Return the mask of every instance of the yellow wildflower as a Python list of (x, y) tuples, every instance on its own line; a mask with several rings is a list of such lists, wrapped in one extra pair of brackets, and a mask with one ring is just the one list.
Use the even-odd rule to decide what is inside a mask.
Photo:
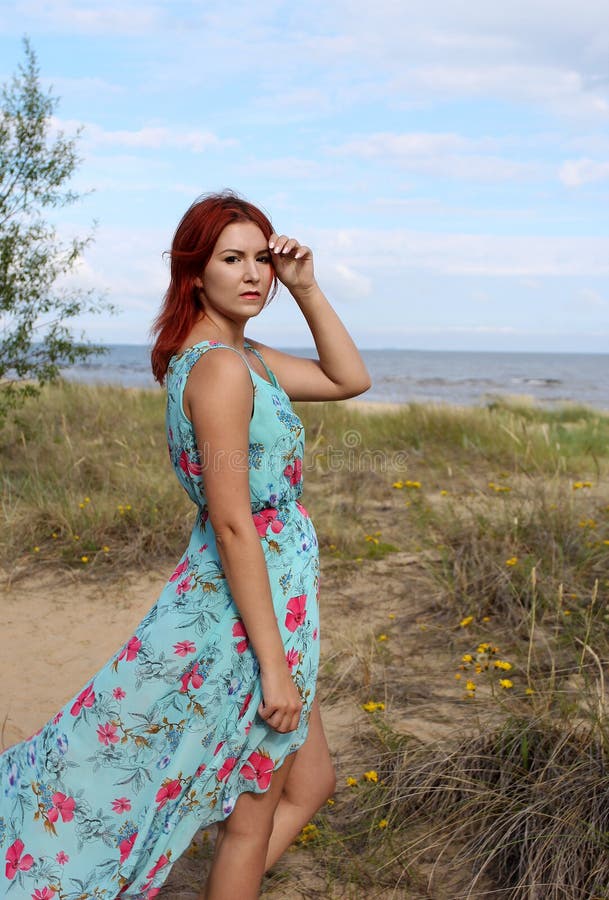
[(409, 488), (416, 489), (422, 488), (421, 487), (421, 483), (418, 481), (414, 481), (408, 480), (405, 482), (405, 486)]
[(512, 664), (507, 661), (495, 660), (493, 664), (495, 668), (503, 670), (508, 671), (512, 669)]
[(602, 543), (603, 545), (608, 546), (609, 546), (609, 540), (603, 540)]
[(58, 538), (58, 534), (55, 532), (53, 532), (51, 536), (52, 536), (53, 539), (57, 539)]
[(33, 551), (33, 552), (38, 553), (40, 551), (40, 547), (38, 546), (34, 546)]
[(84, 556), (84, 555), (80, 557), (82, 563), (87, 563), (89, 560), (88, 556)]
[(393, 483), (392, 487), (396, 489), (402, 489), (404, 486), (403, 482), (401, 480)]
[(462, 656), (462, 662), (466, 663), (470, 663), (473, 661), (473, 657), (471, 654), (467, 653)]
[(308, 843), (316, 839), (319, 835), (318, 829), (316, 825), (312, 823), (308, 823), (310, 824), (304, 826), (299, 836), (298, 841), (299, 843), (304, 844)]
[(466, 683), (466, 690), (469, 691), (474, 691), (476, 690), (476, 686), (474, 682), (470, 680), (469, 679)]
[(382, 830), (388, 827), (388, 823), (389, 824), (387, 819), (381, 819), (378, 823), (377, 828), (381, 830)]
[(533, 695), (534, 693), (534, 689), (530, 687), (527, 687), (525, 690), (525, 694), (528, 695)]
[(512, 567), (516, 565), (518, 561), (518, 557), (514, 556), (505, 561), (505, 565), (508, 566)]
[(108, 553), (110, 550), (111, 549), (107, 546), (105, 544), (102, 548), (102, 549), (104, 553)]
[(366, 541), (373, 543), (378, 546), (379, 542), (378, 538), (377, 538), (372, 535), (366, 535), (365, 538)]
[(473, 615), (469, 615), (462, 619), (459, 623), (460, 627), (466, 627), (471, 624), (472, 620), (473, 622), (474, 617)]
[(389, 612), (388, 617), (390, 620), (394, 620), (395, 619), (395, 615), (394, 613), (390, 613)]
[(488, 623), (490, 620), (490, 616), (486, 616), (482, 617), (482, 622)]
[(510, 679), (504, 678), (506, 679), (500, 679), (499, 684), (502, 688), (506, 689), (510, 689), (513, 687), (513, 683)]
[(381, 634), (377, 636), (377, 641), (382, 642), (389, 640), (386, 634)]
[(82, 501), (80, 504), (79, 502), (79, 508), (84, 509), (85, 505)]
[(454, 676), (456, 680), (460, 680), (462, 677), (461, 673), (455, 673), (455, 676)]
[(481, 654), (485, 653), (490, 650), (492, 645), (488, 642), (482, 642), (482, 643), (478, 645), (477, 652), (477, 653)]
[(331, 807), (335, 805), (335, 800), (332, 798), (328, 798), (326, 801), (326, 805)]
[(565, 616), (569, 616), (571, 615), (571, 611), (567, 609), (565, 609), (564, 608), (563, 613)]
[(474, 668), (476, 674), (480, 674), (482, 671), (483, 666), (479, 663), (476, 663), (475, 667)]
[(354, 778), (350, 776), (346, 778), (346, 785), (350, 787), (356, 787), (358, 783), (357, 779)]
[(450, 493), (446, 490), (444, 489), (440, 491), (440, 495), (443, 496), (449, 495), (447, 494)]
[(385, 710), (385, 706), (384, 702), (369, 701), (361, 706), (363, 710), (369, 712), (374, 712), (378, 710), (383, 711)]
[(370, 770), (363, 773), (363, 778), (367, 781), (371, 783), (378, 783), (378, 773), (374, 770)]

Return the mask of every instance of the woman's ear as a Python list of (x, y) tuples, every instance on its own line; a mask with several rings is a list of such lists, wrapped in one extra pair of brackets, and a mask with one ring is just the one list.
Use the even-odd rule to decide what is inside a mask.
[(202, 289), (203, 285), (201, 277), (197, 276), (194, 280), (193, 282), (194, 286), (198, 288), (198, 289)]

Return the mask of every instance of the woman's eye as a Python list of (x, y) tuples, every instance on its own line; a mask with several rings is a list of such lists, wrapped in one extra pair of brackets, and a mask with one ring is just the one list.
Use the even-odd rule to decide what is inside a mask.
[(265, 254), (259, 257), (258, 258), (258, 262), (265, 263), (263, 264), (268, 264), (271, 262), (271, 258), (269, 254)]
[(225, 258), (224, 261), (227, 263), (231, 263), (238, 262), (238, 257), (233, 255), (230, 256)]

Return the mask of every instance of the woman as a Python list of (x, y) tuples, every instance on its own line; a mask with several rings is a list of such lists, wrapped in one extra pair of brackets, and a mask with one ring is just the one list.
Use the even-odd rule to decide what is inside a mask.
[[(180, 481), (199, 509), (188, 547), (156, 603), (118, 654), (37, 734), (0, 756), (6, 870), (0, 895), (48, 900), (107, 896), (142, 900), (156, 896), (170, 869), (200, 827), (220, 822), (215, 854), (201, 900), (257, 898), (263, 872), (274, 863), (334, 788), (334, 776), (315, 695), (319, 640), (317, 606), (319, 583), (317, 540), (310, 518), (301, 503), (304, 430), (289, 400), (327, 400), (351, 397), (369, 388), (370, 380), (356, 347), (315, 281), (311, 251), (293, 239), (276, 235), (264, 213), (230, 192), (201, 198), (184, 214), (171, 249), (171, 282), (154, 328), (153, 372), (160, 383), (167, 379), (167, 430), (171, 460)], [(246, 322), (261, 311), (279, 279), (289, 290), (311, 328), (320, 359), (296, 358), (244, 338)]]

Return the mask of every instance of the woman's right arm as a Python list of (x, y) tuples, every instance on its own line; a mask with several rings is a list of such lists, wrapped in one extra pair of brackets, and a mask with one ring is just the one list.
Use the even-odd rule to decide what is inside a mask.
[(184, 408), (192, 421), (203, 467), (202, 476), (210, 522), (215, 534), (217, 548), (227, 582), (260, 666), (263, 700), (258, 712), (274, 729), (282, 733), (295, 730), (298, 725), (302, 703), (288, 668), (285, 651), (275, 615), (265, 557), (251, 513), (248, 464), (249, 444), (249, 424), (252, 406), (252, 381), (244, 360), (239, 360), (233, 350), (218, 348), (201, 356), (190, 372), (184, 393)]

